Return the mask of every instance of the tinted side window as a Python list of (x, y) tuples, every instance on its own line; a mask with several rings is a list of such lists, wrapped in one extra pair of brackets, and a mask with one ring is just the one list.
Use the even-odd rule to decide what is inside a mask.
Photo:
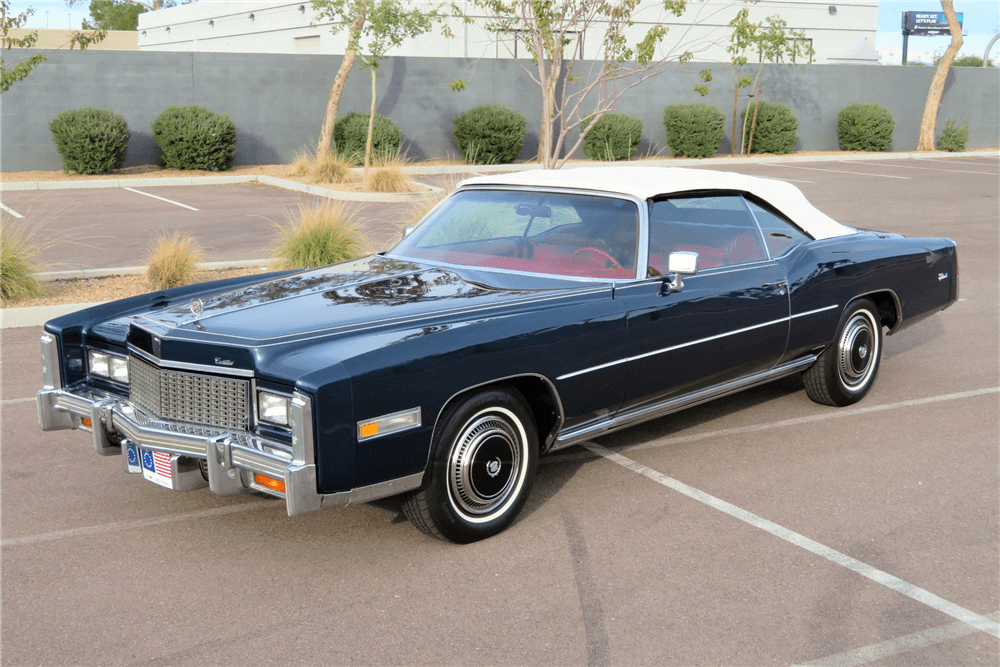
[(779, 212), (767, 206), (748, 200), (747, 201), (762, 230), (772, 257), (777, 257), (787, 252), (793, 247), (801, 243), (811, 240), (809, 236)]
[(650, 216), (650, 244), (649, 257), (650, 275), (665, 274), (668, 255), (676, 251), (693, 251), (699, 253), (699, 269), (704, 269), (767, 260), (767, 255), (756, 224), (739, 195), (677, 198), (654, 202)]

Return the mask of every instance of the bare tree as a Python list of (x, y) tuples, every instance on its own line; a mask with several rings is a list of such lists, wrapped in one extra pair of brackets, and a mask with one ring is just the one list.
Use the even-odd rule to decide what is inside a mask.
[(953, 0), (942, 0), (942, 7), (944, 11), (952, 38), (951, 43), (940, 60), (931, 82), (922, 118), (916, 151), (935, 151), (935, 137), (936, 121), (944, 86), (951, 64), (961, 48), (963, 41), (961, 30), (953, 5)]
[[(560, 168), (582, 143), (587, 133), (605, 113), (614, 109), (617, 101), (631, 89), (657, 74), (668, 61), (687, 62), (693, 57), (692, 51), (676, 48), (663, 53), (662, 44), (668, 28), (656, 21), (637, 42), (629, 43), (628, 34), (633, 26), (640, 0), (471, 0), (478, 16), (462, 15), (467, 23), (483, 21), (484, 29), (495, 35), (500, 44), (520, 39), (531, 58), (531, 63), (515, 58), (516, 62), (540, 88), (542, 97), (539, 143), (539, 160), (545, 168)], [(661, 6), (666, 13), (680, 17), (687, 7), (687, 0), (664, 0)], [(598, 36), (597, 58), (586, 64), (584, 49), (584, 35), (589, 41)], [(467, 82), (460, 80), (452, 83), (453, 90), (464, 90)], [(703, 82), (711, 79), (710, 69), (700, 72)], [(698, 50), (706, 49), (711, 43), (700, 42), (693, 47)], [(571, 133), (578, 130), (580, 135), (570, 142)], [(698, 86), (699, 93), (705, 94), (704, 86)], [(684, 44), (685, 32), (678, 44)]]
[(71, 34), (68, 41), (55, 49), (50, 49), (44, 53), (38, 53), (8, 61), (2, 55), (3, 50), (9, 51), (14, 47), (28, 49), (33, 48), (38, 38), (38, 31), (33, 31), (16, 38), (11, 32), (22, 28), (35, 10), (30, 8), (19, 14), (11, 14), (9, 0), (1, 0), (0, 5), (0, 29), (2, 36), (0, 40), (0, 93), (8, 91), (15, 82), (22, 80), (32, 72), (35, 67), (46, 61), (48, 53), (67, 46), (71, 49), (77, 46), (83, 51), (89, 45), (100, 42), (106, 35), (106, 31), (78, 32)]

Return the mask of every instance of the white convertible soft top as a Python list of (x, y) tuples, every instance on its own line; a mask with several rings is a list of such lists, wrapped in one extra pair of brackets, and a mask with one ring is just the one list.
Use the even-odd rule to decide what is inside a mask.
[(814, 238), (821, 239), (848, 235), (857, 233), (855, 229), (841, 224), (815, 208), (795, 186), (784, 181), (711, 170), (679, 168), (618, 166), (614, 167), (589, 167), (554, 170), (537, 170), (475, 177), (462, 181), (458, 186), (475, 185), (503, 185), (556, 187), (626, 194), (642, 199), (693, 191), (726, 190), (745, 192), (757, 196), (785, 215)]

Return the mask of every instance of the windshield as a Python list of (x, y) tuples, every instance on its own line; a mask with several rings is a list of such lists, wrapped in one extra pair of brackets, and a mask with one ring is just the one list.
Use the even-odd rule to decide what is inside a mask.
[(588, 278), (613, 279), (635, 278), (639, 216), (638, 208), (633, 201), (608, 197), (523, 191), (465, 190), (456, 193), (446, 201), (390, 252), (391, 256), (469, 266)]

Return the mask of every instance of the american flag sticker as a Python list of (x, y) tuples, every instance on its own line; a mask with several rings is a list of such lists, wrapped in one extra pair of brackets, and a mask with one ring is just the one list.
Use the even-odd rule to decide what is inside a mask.
[(157, 484), (169, 488), (173, 488), (171, 470), (171, 455), (159, 452), (141, 449), (141, 454), (142, 470), (144, 478)]

